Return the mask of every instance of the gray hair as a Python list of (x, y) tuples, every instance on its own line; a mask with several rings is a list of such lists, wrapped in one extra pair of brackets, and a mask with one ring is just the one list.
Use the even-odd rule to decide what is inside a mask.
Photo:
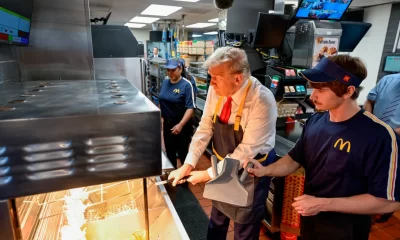
[(244, 77), (250, 77), (250, 66), (248, 62), (246, 53), (241, 49), (227, 46), (228, 47), (223, 47), (219, 48), (207, 59), (203, 65), (203, 68), (207, 69), (213, 66), (221, 64), (228, 62), (231, 62), (231, 73), (238, 73), (243, 74)]

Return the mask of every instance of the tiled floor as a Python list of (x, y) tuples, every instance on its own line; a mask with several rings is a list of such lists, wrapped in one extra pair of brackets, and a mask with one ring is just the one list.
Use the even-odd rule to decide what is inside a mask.
[[(400, 212), (397, 212), (388, 222), (384, 223), (380, 223), (373, 225), (370, 235), (370, 240), (400, 240)], [(194, 186), (190, 184), (189, 187), (192, 191), (198, 200), (206, 214), (210, 217), (211, 211), (211, 201), (203, 198), (204, 184), (199, 184)], [(197, 170), (205, 170), (211, 166), (210, 160), (205, 156), (202, 156), (199, 162), (196, 167)], [(234, 226), (231, 220), (229, 231), (227, 236), (227, 240), (234, 240)], [(259, 240), (270, 240), (272, 239), (265, 235), (266, 229), (263, 225), (260, 232), (260, 236)]]

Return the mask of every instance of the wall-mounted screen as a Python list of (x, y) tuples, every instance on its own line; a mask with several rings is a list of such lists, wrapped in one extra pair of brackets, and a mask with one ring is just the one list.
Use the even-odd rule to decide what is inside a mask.
[(394, 73), (400, 73), (400, 55), (396, 56), (390, 55), (392, 56), (386, 56), (384, 65), (383, 70), (383, 72)]
[(332, 20), (340, 20), (350, 5), (353, 0), (303, 0), (299, 5), (298, 9), (296, 13), (296, 18), (307, 19)]
[(339, 47), (339, 52), (352, 52), (357, 46), (366, 34), (373, 24), (368, 23), (352, 22), (342, 21), (341, 20), (342, 34)]
[(22, 0), (8, 1), (6, 0), (4, 4), (2, 3), (0, 7), (0, 43), (14, 44), (19, 45), (28, 45), (30, 32), (31, 22), (32, 1)]

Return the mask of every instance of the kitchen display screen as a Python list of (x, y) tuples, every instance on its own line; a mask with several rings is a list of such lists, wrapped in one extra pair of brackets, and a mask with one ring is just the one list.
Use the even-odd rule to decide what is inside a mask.
[(296, 18), (310, 19), (331, 20), (340, 20), (344, 13), (352, 2), (352, 0), (303, 0), (300, 4), (296, 14)]
[(30, 25), (31, 23), (29, 19), (13, 12), (5, 8), (0, 7), (0, 42), (21, 45), (28, 45), (29, 41)]

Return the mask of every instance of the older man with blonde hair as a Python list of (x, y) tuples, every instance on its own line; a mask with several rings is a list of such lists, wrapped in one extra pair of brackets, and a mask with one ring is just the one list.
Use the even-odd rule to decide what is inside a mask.
[[(198, 128), (192, 139), (188, 154), (182, 167), (176, 170), (170, 174), (170, 179), (174, 179), (173, 185), (180, 183), (183, 177), (190, 176), (187, 180), (193, 184), (209, 181), (213, 176), (211, 169), (204, 171), (192, 171), (211, 140), (214, 154), (220, 161), (217, 168), (221, 169), (223, 158), (228, 157), (242, 161), (248, 158), (255, 158), (265, 166), (275, 155), (274, 151), (277, 113), (276, 103), (273, 94), (255, 78), (251, 77), (250, 68), (245, 52), (241, 49), (230, 47), (223, 47), (218, 49), (207, 60), (204, 65), (211, 77), (211, 87), (208, 93), (202, 118)], [(254, 200), (252, 205), (248, 207), (238, 207), (225, 203), (214, 201), (210, 220), (207, 238), (215, 240), (226, 239), (230, 219), (234, 221), (235, 240), (245, 240), (258, 239), (261, 221), (264, 215), (268, 187), (266, 178), (253, 178), (250, 184), (254, 187)]]

